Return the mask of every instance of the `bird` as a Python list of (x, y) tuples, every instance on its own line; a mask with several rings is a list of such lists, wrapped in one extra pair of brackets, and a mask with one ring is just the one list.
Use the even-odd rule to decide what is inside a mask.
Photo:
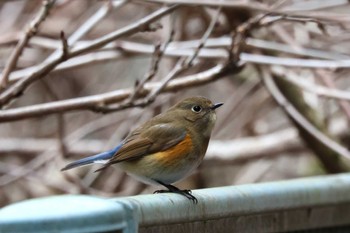
[(172, 184), (187, 177), (199, 166), (203, 159), (207, 149), (213, 127), (216, 121), (216, 109), (224, 104), (220, 103), (213, 104), (211, 100), (200, 96), (196, 96), (187, 98), (179, 102), (164, 112), (155, 116), (138, 127), (129, 133), (122, 142), (112, 149), (108, 151), (72, 162), (60, 170), (65, 171), (73, 168), (96, 163), (103, 164), (96, 172), (104, 170), (112, 165), (116, 165), (123, 170), (129, 175), (146, 184), (164, 186), (167, 190), (158, 190), (153, 193), (163, 193), (168, 192), (180, 194), (191, 200), (195, 203), (198, 203), (197, 197), (193, 196), (191, 190), (181, 190)]

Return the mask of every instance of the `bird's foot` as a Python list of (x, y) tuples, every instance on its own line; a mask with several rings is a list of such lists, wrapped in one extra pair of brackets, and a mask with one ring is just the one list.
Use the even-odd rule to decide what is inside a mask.
[(158, 190), (153, 193), (176, 193), (184, 196), (188, 199), (190, 200), (195, 204), (199, 203), (196, 197), (192, 195), (192, 191), (190, 190), (181, 190), (174, 186), (170, 185), (166, 185), (162, 183), (160, 183), (169, 189), (167, 190)]

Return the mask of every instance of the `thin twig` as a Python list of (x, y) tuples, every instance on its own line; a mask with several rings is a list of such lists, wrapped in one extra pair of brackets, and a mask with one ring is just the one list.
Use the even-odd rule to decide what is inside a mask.
[(44, 0), (43, 5), (37, 15), (29, 25), (28, 29), (26, 30), (24, 34), (18, 42), (15, 48), (11, 54), (8, 61), (7, 62), (1, 76), (0, 81), (0, 88), (6, 88), (8, 83), (8, 79), (10, 74), (15, 67), (16, 67), (18, 60), (29, 41), (38, 31), (41, 24), (46, 18), (49, 14), (50, 9), (52, 8), (56, 0)]
[[(159, 64), (163, 56), (165, 51), (169, 44), (173, 39), (175, 34), (174, 25), (172, 24), (169, 37), (165, 44), (162, 47), (161, 44), (155, 46), (152, 60), (152, 64), (150, 69), (148, 73), (145, 76), (137, 85), (134, 90), (133, 94), (129, 97), (126, 103), (130, 103), (134, 101), (137, 97), (137, 96), (143, 88), (143, 87), (147, 81), (148, 83), (156, 74), (158, 72)], [(175, 20), (171, 21), (174, 22), (174, 21)]]
[(240, 59), (241, 54), (244, 46), (246, 42), (246, 39), (251, 30), (256, 26), (265, 15), (261, 14), (253, 18), (242, 24), (236, 28), (235, 32), (232, 32), (232, 37), (230, 46), (229, 51), (229, 60), (233, 62), (238, 62)]
[[(59, 146), (60, 151), (62, 156), (65, 157), (67, 156), (68, 152), (68, 150), (65, 141), (64, 141), (66, 125), (65, 123), (64, 114), (62, 113), (58, 113), (57, 116), (57, 139)], [(57, 101), (61, 100), (60, 99), (59, 95), (56, 93), (54, 89), (52, 89), (48, 82), (46, 80), (42, 80), (42, 83), (52, 100)]]
[(62, 44), (62, 57), (67, 58), (69, 55), (69, 46), (66, 38), (65, 35), (64, 31), (61, 31), (60, 36)]

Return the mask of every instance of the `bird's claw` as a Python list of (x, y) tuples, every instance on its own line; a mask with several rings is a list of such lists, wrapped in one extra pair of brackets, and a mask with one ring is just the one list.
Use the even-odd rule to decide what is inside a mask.
[(196, 203), (197, 205), (198, 201), (196, 197), (192, 195), (192, 191), (190, 190), (182, 190), (178, 189), (180, 190), (158, 190), (154, 191), (154, 194), (161, 193), (177, 193), (184, 196), (188, 199), (192, 201), (195, 205)]

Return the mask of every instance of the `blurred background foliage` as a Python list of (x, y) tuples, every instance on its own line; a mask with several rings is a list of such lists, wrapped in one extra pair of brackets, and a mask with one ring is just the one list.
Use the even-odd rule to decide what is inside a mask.
[[(111, 197), (153, 192), (157, 188), (144, 185), (127, 176), (120, 170), (112, 168), (99, 173), (92, 172), (99, 166), (86, 167), (63, 173), (59, 170), (69, 161), (97, 153), (115, 146), (136, 126), (166, 109), (184, 97), (199, 95), (207, 97), (216, 102), (225, 102), (224, 106), (217, 111), (218, 119), (205, 161), (192, 176), (180, 182), (179, 186), (190, 189), (280, 180), (323, 174), (345, 172), (349, 170), (349, 127), (350, 111), (349, 100), (350, 22), (348, 1), (317, 1), (313, 0), (277, 1), (223, 1), (219, 12), (215, 1), (190, 1), (181, 1), (182, 5), (167, 13), (164, 17), (110, 43), (87, 51), (79, 57), (69, 58), (33, 81), (18, 97), (3, 105), (0, 114), (0, 207), (23, 199), (67, 193), (81, 193)], [(143, 1), (104, 1), (92, 0), (82, 1), (56, 0), (35, 32), (31, 36), (9, 74), (9, 82), (0, 89), (0, 100), (20, 80), (32, 75), (37, 65), (48, 66), (44, 62), (55, 50), (62, 51), (61, 31), (68, 40), (69, 52), (77, 46), (83, 46), (140, 20), (164, 6), (178, 1), (147, 0)], [(209, 44), (203, 45), (207, 50), (195, 57), (194, 65), (185, 69), (171, 80), (207, 71), (219, 64), (242, 65), (207, 83), (200, 82), (170, 91), (163, 91), (143, 107), (133, 107), (134, 102), (130, 102), (126, 109), (105, 114), (87, 109), (74, 108), (42, 113), (15, 118), (31, 107), (40, 109), (42, 103), (53, 104), (77, 98), (122, 90), (132, 90), (151, 71), (152, 61), (160, 61), (157, 73), (148, 82), (162, 82), (181, 57), (189, 56), (181, 51), (194, 51), (202, 37)], [(1, 1), (0, 6), (0, 66), (2, 78), (11, 57), (22, 38), (33, 28), (31, 23), (49, 1), (32, 0), (28, 1)], [(96, 16), (99, 12), (105, 12), (73, 45), (69, 43), (70, 36), (81, 30), (81, 26)], [(142, 51), (142, 45), (166, 47), (163, 57), (156, 53)], [(309, 125), (299, 121), (295, 112), (318, 130), (316, 134), (310, 133)], [(240, 56), (239, 61), (227, 59), (228, 54)], [(229, 41), (242, 35), (238, 45)], [(213, 22), (208, 39), (203, 36)], [(116, 100), (113, 104), (122, 104), (125, 98)], [(145, 95), (136, 95), (139, 101)], [(70, 67), (59, 68), (62, 63)], [(322, 136), (330, 140), (322, 141)]]

